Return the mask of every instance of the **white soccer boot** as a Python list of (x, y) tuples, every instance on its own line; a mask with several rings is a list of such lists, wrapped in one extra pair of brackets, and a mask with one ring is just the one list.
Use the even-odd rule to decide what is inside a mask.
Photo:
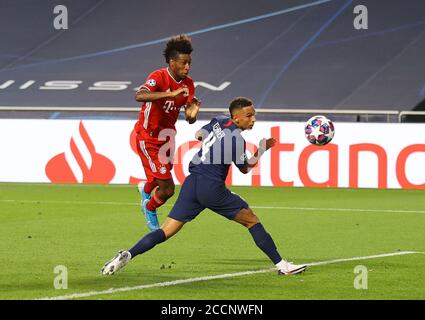
[(101, 271), (102, 276), (103, 275), (112, 275), (124, 267), (131, 259), (131, 255), (128, 251), (122, 250), (120, 250), (115, 257), (110, 260), (106, 262)]
[(277, 264), (278, 270), (278, 275), (291, 275), (298, 274), (304, 272), (307, 267), (307, 265), (296, 265), (291, 262), (288, 262), (284, 260), (281, 261), (281, 262)]

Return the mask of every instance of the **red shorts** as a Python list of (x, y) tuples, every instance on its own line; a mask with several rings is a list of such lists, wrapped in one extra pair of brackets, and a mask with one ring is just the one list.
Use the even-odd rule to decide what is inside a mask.
[(161, 144), (152, 142), (148, 140), (144, 140), (137, 136), (136, 141), (137, 151), (142, 161), (143, 166), (145, 171), (148, 182), (154, 181), (155, 179), (164, 180), (172, 179), (171, 171), (173, 167), (173, 161), (174, 149), (170, 149), (170, 143), (166, 144), (165, 145), (162, 141)]

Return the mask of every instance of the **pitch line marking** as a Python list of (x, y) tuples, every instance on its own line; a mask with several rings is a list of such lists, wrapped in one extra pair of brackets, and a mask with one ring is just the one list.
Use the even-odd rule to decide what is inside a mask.
[[(212, 280), (229, 278), (264, 273), (275, 271), (277, 270), (273, 268), (259, 270), (240, 272), (209, 276), (200, 277), (170, 281), (130, 287), (115, 288), (111, 288), (107, 290), (97, 291), (92, 291), (84, 293), (77, 293), (66, 295), (40, 298), (35, 300), (63, 300), (83, 298), (99, 295), (114, 294), (113, 293), (134, 291), (153, 288), (173, 286), (181, 284)], [(324, 261), (305, 263), (309, 266), (314, 266), (331, 264), (341, 262), (364, 260), (371, 259), (395, 256), (411, 254), (423, 254), (425, 252), (409, 251), (402, 251), (398, 252), (357, 257), (336, 259)]]
[[(303, 207), (296, 207), (274, 206), (250, 206), (250, 208), (255, 209), (285, 210), (304, 211), (332, 211), (351, 212), (349, 211), (358, 212), (365, 212), (388, 213), (418, 213), (425, 214), (425, 210), (409, 210), (377, 209), (346, 208), (331, 208), (327, 207), (325, 208)], [(70, 201), (66, 200), (62, 201), (40, 200), (23, 200), (9, 199), (0, 200), (0, 203), (23, 203), (46, 204), (65, 204), (88, 205), (116, 205), (120, 206), (124, 205), (133, 206), (140, 206), (139, 202), (118, 202), (96, 201)], [(167, 204), (162, 205), (167, 207), (171, 207), (175, 204)]]

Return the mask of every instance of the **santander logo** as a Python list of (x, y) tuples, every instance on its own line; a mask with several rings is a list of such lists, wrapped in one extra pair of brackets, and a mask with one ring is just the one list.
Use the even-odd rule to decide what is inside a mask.
[[(70, 152), (64, 152), (57, 155), (49, 160), (45, 168), (45, 172), (50, 181), (54, 183), (93, 183), (105, 184), (110, 183), (115, 175), (115, 166), (111, 160), (101, 154), (97, 153), (94, 145), (87, 131), (84, 126), (83, 121), (80, 121), (79, 128), (79, 136), (70, 138)], [(81, 143), (77, 144), (75, 140), (79, 140)]]

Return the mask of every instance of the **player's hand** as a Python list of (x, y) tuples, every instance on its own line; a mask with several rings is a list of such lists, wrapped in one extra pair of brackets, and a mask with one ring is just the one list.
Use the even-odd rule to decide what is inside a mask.
[(201, 104), (201, 100), (200, 100), (196, 97), (194, 96), (192, 99), (192, 104), (195, 104), (197, 106), (198, 110)]
[(266, 139), (265, 138), (261, 140), (259, 144), (259, 149), (266, 151), (274, 146), (275, 146), (276, 142), (277, 142), (275, 138), (272, 138)]
[(188, 123), (190, 124), (194, 123), (196, 120), (196, 118), (200, 108), (201, 101), (199, 100), (195, 97), (193, 97), (191, 101), (187, 106), (185, 110), (186, 116), (186, 121), (190, 122)]
[(200, 108), (201, 102), (202, 101), (195, 97), (193, 97), (191, 102), (190, 105), (190, 106), (195, 114), (197, 114)]
[(187, 87), (183, 87), (181, 88), (180, 88), (171, 92), (170, 93), (170, 97), (174, 98), (175, 97), (179, 95), (179, 94), (183, 94), (183, 96), (188, 96), (189, 94), (189, 89)]

